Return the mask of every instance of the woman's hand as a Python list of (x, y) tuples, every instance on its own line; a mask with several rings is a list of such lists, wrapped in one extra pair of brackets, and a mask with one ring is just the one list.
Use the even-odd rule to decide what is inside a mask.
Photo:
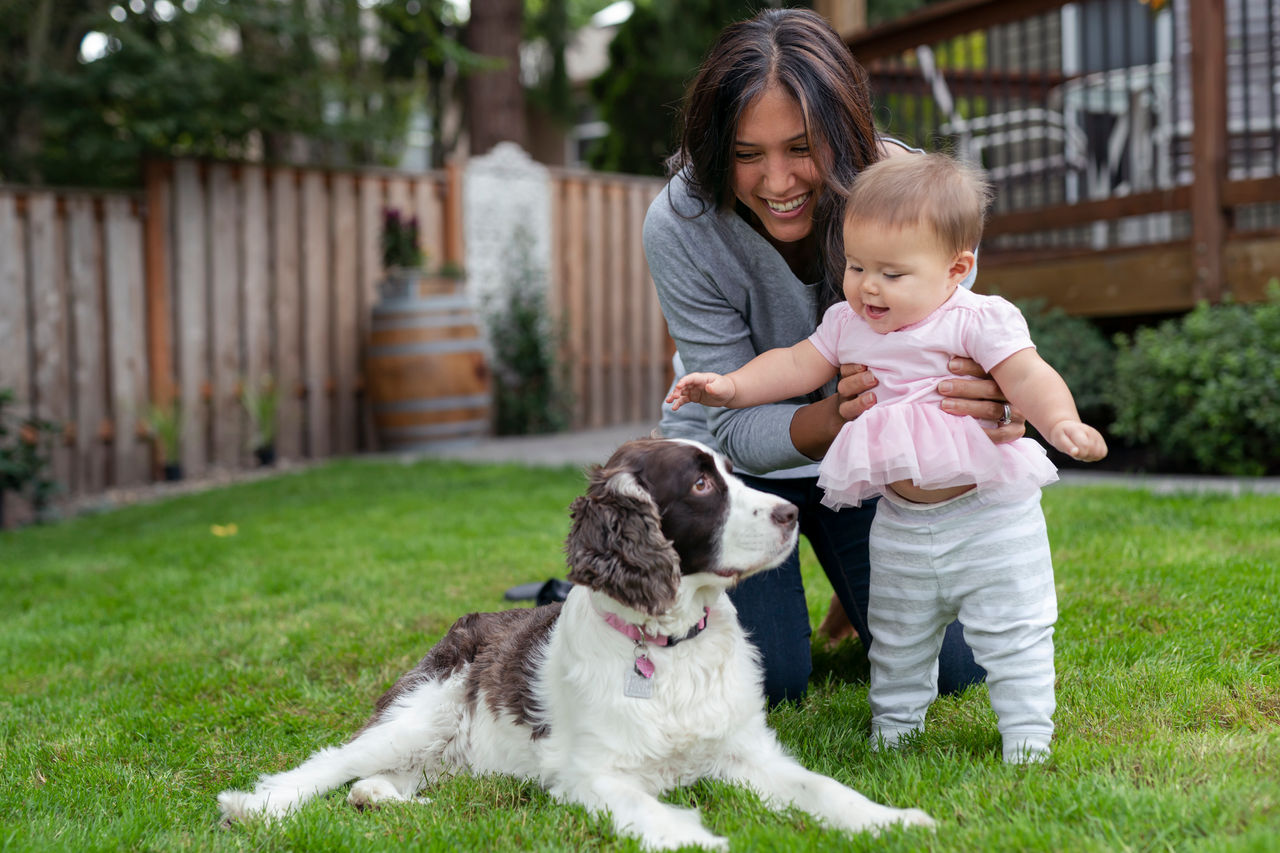
[[(955, 415), (968, 416), (997, 422), (998, 426), (984, 430), (994, 443), (1003, 443), (1015, 440), (1024, 436), (1026, 419), (1022, 414), (1008, 406), (1005, 396), (994, 380), (972, 359), (961, 357), (953, 357), (948, 366), (952, 373), (973, 378), (961, 380), (944, 380), (939, 383), (938, 390), (945, 398), (941, 405), (944, 411)], [(1007, 409), (1010, 417), (1009, 422), (1003, 422)]]
[(841, 365), (837, 392), (818, 402), (799, 408), (791, 423), (790, 433), (793, 444), (803, 454), (814, 460), (821, 460), (844, 424), (858, 417), (876, 403), (873, 389), (879, 382), (866, 366), (855, 364)]
[(841, 377), (838, 383), (836, 396), (838, 397), (837, 411), (842, 421), (853, 421), (875, 404), (876, 400), (873, 389), (879, 383), (874, 374), (863, 364), (843, 364), (840, 368)]

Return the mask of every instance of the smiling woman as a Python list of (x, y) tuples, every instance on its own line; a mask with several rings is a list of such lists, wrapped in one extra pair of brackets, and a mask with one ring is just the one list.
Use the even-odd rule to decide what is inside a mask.
[(772, 86), (744, 109), (740, 119), (734, 144), (733, 189), (735, 197), (758, 219), (767, 239), (777, 247), (797, 244), (813, 232), (813, 194), (821, 188), (822, 181), (811, 155), (804, 117), (797, 103), (777, 86)]
[[(841, 300), (845, 190), (862, 170), (884, 157), (910, 156), (903, 146), (879, 136), (873, 123), (867, 75), (823, 17), (804, 9), (771, 9), (724, 29), (687, 91), (682, 114), (681, 149), (670, 159), (671, 180), (649, 208), (644, 227), (645, 251), (661, 305), (677, 349), (676, 376), (693, 370), (727, 374), (766, 350), (792, 346), (812, 334), (824, 309)], [(868, 582), (867, 537), (872, 507), (866, 506), (835, 512), (821, 505), (816, 466), (844, 425), (875, 405), (876, 376), (860, 366), (844, 365), (841, 378), (808, 395), (744, 409), (710, 411), (696, 405), (665, 409), (660, 428), (664, 435), (696, 439), (725, 453), (753, 486), (784, 496), (799, 506), (801, 525), (856, 632), (868, 643), (872, 635), (865, 622)], [(795, 555), (778, 570), (736, 588), (733, 601), (764, 657), (767, 693), (773, 702), (800, 697), (810, 675), (810, 623)], [(1003, 394), (989, 378), (953, 383), (948, 411), (995, 420), (1003, 413)], [(941, 662), (940, 687), (947, 693), (982, 678), (955, 625), (949, 633)], [(1023, 435), (1021, 423), (992, 432), (994, 440), (1009, 441)], [(977, 378), (983, 371), (963, 358), (954, 372)]]

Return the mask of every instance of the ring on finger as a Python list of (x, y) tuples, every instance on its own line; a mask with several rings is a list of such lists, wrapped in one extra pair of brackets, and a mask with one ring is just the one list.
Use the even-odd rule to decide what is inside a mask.
[(996, 422), (1000, 426), (1006, 426), (1012, 423), (1012, 410), (1010, 404), (1006, 403), (1003, 403), (1003, 410), (1001, 418)]

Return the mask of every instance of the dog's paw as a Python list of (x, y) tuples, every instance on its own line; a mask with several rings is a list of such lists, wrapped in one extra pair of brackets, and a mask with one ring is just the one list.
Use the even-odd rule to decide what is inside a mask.
[(647, 850), (674, 850), (682, 847), (693, 846), (708, 850), (729, 850), (729, 839), (715, 835), (702, 825), (699, 813), (696, 809), (684, 809), (669, 807), (666, 811), (666, 820), (657, 826), (649, 826), (640, 836), (641, 846)]
[(221, 826), (228, 827), (235, 823), (256, 820), (270, 821), (274, 818), (285, 815), (296, 805), (296, 801), (281, 796), (258, 793), (251, 793), (229, 790), (219, 794), (217, 799), (222, 815)]
[(704, 829), (700, 832), (692, 834), (678, 833), (663, 833), (653, 836), (647, 836), (639, 840), (643, 849), (653, 851), (666, 851), (689, 847), (695, 847), (706, 850), (728, 851), (730, 846), (728, 839), (716, 835)]
[(384, 802), (402, 802), (407, 800), (390, 780), (377, 776), (359, 780), (353, 784), (347, 799), (349, 803), (361, 811), (377, 807)]
[(907, 809), (901, 809), (896, 817), (892, 822), (905, 827), (916, 826), (926, 827), (932, 829), (936, 829), (937, 825), (936, 821), (924, 811), (917, 808), (909, 808)]
[(936, 828), (936, 822), (925, 812), (916, 808), (907, 808), (903, 809), (875, 805), (871, 811), (847, 811), (831, 819), (829, 823), (853, 832), (865, 832), (877, 837), (885, 830), (918, 826), (932, 829)]
[(229, 790), (219, 794), (217, 798), (222, 817), (221, 826), (227, 828), (238, 822), (242, 822), (261, 817), (265, 815), (264, 804), (258, 802), (251, 793)]

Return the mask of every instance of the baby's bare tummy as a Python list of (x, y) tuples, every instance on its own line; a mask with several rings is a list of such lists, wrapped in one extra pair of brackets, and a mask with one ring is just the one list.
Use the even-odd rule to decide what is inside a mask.
[(888, 485), (896, 494), (909, 501), (926, 504), (942, 502), (958, 496), (974, 488), (974, 484), (968, 484), (938, 489), (922, 489), (918, 487), (910, 480), (899, 480)]

